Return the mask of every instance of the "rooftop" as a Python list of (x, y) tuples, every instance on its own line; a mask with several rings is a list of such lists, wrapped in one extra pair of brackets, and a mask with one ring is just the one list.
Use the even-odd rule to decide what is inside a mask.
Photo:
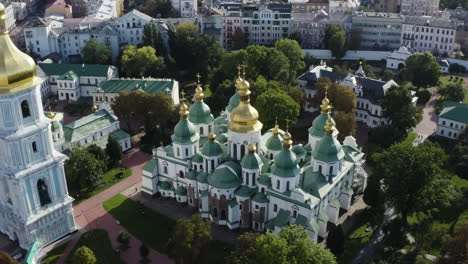
[(44, 72), (47, 76), (56, 75), (61, 76), (65, 74), (70, 71), (71, 71), (79, 77), (82, 76), (105, 77), (107, 77), (109, 69), (110, 65), (105, 65), (83, 64), (66, 64), (44, 63), (39, 63), (38, 67), (39, 66)]
[(173, 89), (176, 81), (169, 79), (112, 79), (100, 83), (99, 88), (103, 90), (106, 93), (118, 93), (122, 91), (126, 91), (139, 90), (148, 93), (152, 94), (164, 92), (171, 92)]
[(459, 122), (464, 123), (468, 123), (468, 104), (454, 102), (452, 101), (447, 101), (443, 103), (443, 109), (440, 114), (439, 117)]

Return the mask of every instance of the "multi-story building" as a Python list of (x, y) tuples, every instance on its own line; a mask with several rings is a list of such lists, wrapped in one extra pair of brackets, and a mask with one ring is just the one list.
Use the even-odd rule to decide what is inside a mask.
[(242, 8), (241, 28), (246, 38), (248, 45), (252, 44), (269, 45), (274, 44), (277, 40), (289, 37), (291, 26), (291, 4), (278, 4), (274, 3), (267, 6), (245, 5)]
[(58, 14), (62, 16), (66, 19), (68, 18), (72, 18), (72, 6), (66, 3), (65, 0), (56, 0), (48, 2), (45, 12), (45, 17), (49, 16), (50, 15), (56, 15)]
[(180, 106), (180, 120), (175, 127), (170, 144), (153, 150), (153, 158), (143, 167), (142, 182), (142, 191), (146, 194), (174, 198), (177, 202), (197, 208), (201, 216), (218, 225), (226, 226), (230, 229), (246, 229), (279, 233), (282, 228), (291, 224), (300, 225), (309, 230), (311, 239), (317, 241), (318, 237), (326, 238), (329, 222), (337, 225), (341, 209), (349, 210), (353, 202), (353, 194), (362, 192), (366, 184), (366, 174), (362, 167), (365, 161), (363, 153), (353, 137), (349, 135), (341, 144), (337, 139), (338, 131), (330, 114), (331, 107), (328, 99), (324, 98), (321, 106), (322, 112), (313, 122), (309, 132), (309, 140), (307, 145), (293, 145), (292, 136), (289, 132), (280, 130), (278, 125), (262, 134), (262, 124), (258, 119), (259, 113), (250, 103), (250, 84), (240, 76), (236, 81), (237, 93), (233, 95), (225, 111), (216, 120), (212, 115), (209, 106), (203, 102), (203, 90), (199, 85), (196, 89), (194, 102), (189, 109), (184, 101)]
[(359, 32), (361, 41), (361, 47), (365, 49), (386, 49), (391, 50), (400, 48), (401, 34), (403, 21), (403, 17), (399, 14), (389, 13), (361, 12), (355, 12), (353, 15), (353, 29), (355, 32)]
[(202, 9), (201, 14), (198, 18), (199, 30), (201, 34), (209, 36), (216, 38), (222, 47), (224, 43), (224, 36), (223, 32), (224, 24), (223, 26), (224, 16), (223, 17), (224, 12), (222, 10), (214, 7), (208, 7)]
[(20, 21), (26, 18), (28, 14), (26, 3), (22, 2), (12, 2), (13, 9), (14, 13), (14, 16), (16, 21)]
[(400, 4), (401, 0), (374, 0), (374, 2), (372, 4), (372, 8), (376, 10), (375, 11), (379, 12), (390, 13), (399, 13)]
[[(368, 78), (365, 74), (361, 66), (359, 68), (356, 72), (345, 74), (333, 72), (333, 69), (322, 63), (321, 65), (315, 66), (311, 66), (310, 69), (299, 77), (300, 88), (304, 91), (305, 97), (311, 99), (316, 95), (317, 91), (315, 84), (320, 78), (327, 78), (334, 82), (350, 87), (356, 95), (357, 100), (356, 111), (356, 117), (357, 121), (365, 123), (369, 127), (375, 127), (388, 124), (390, 122), (383, 116), (383, 112), (379, 102), (383, 97), (388, 89), (394, 86), (398, 86), (398, 84), (392, 80), (388, 81), (384, 81)], [(306, 100), (304, 107), (304, 110), (311, 112), (317, 111), (319, 108)], [(413, 105), (416, 105), (417, 97), (413, 96), (412, 101)], [(412, 95), (416, 94), (412, 91)]]
[(321, 10), (325, 11), (327, 14), (329, 11), (329, 0), (291, 0), (290, 2), (292, 5), (292, 12), (293, 14), (300, 13), (313, 13), (318, 12)]
[[(222, 2), (219, 7), (223, 13), (223, 44), (224, 48), (231, 50), (232, 49), (237, 49), (241, 47), (245, 44), (244, 41), (243, 34), (241, 27), (241, 8), (242, 4), (238, 3), (228, 2), (230, 3)], [(235, 38), (237, 33), (237, 38), (240, 38), (240, 40)], [(241, 43), (237, 42), (241, 41)]]
[(436, 16), (439, 10), (439, 4), (440, 0), (401, 0), (401, 2), (400, 13), (404, 15), (421, 16)]
[(452, 139), (458, 139), (462, 133), (466, 133), (466, 130), (468, 126), (468, 104), (454, 102), (450, 101), (443, 102), (443, 109), (439, 115), (437, 124), (436, 135)]
[(446, 53), (452, 53), (458, 46), (455, 41), (456, 35), (456, 27), (455, 22), (447, 18), (438, 18), (423, 16), (406, 16), (404, 19), (401, 36), (401, 44), (411, 48), (412, 49), (417, 52), (421, 52), (428, 51), (441, 54)]
[(465, 10), (461, 7), (457, 7), (456, 9), (452, 10), (446, 10), (449, 14), (450, 19), (451, 19), (455, 22), (457, 27), (456, 36), (456, 43), (460, 44), (461, 51), (465, 52), (468, 51), (468, 11)]
[(329, 0), (329, 12), (330, 14), (339, 13), (351, 13), (357, 9), (360, 5), (360, 0)]
[(14, 6), (12, 2), (8, 0), (0, 0), (0, 4), (3, 4), (4, 8), (4, 15), (5, 19), (6, 27), (8, 30), (8, 31), (12, 31), (16, 26), (16, 19), (14, 11)]
[(198, 3), (197, 0), (171, 0), (172, 7), (179, 12), (179, 13), (182, 18), (193, 18), (197, 16), (198, 7)]
[(299, 31), (301, 38), (301, 47), (306, 49), (317, 48), (325, 48), (323, 39), (327, 28), (331, 25), (341, 25), (345, 31), (347, 40), (349, 40), (352, 27), (352, 14), (336, 13), (328, 15), (325, 11), (322, 10), (315, 13), (293, 13), (292, 18), (292, 23), (291, 32)]
[(39, 88), (42, 82), (40, 78), (36, 76), (36, 66), (33, 59), (18, 49), (13, 43), (8, 34), (4, 10), (4, 6), (0, 2), (0, 109), (0, 172), (0, 232), (7, 235), (12, 241), (18, 241), (20, 247), (27, 250), (32, 244), (46, 245), (76, 230), (72, 205), (73, 199), (68, 195), (67, 183), (64, 170), (66, 156), (54, 150), (51, 133), (51, 121), (44, 115)]

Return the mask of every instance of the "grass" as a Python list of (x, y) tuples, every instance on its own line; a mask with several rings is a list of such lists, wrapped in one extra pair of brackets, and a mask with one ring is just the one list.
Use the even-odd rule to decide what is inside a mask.
[(104, 264), (125, 264), (116, 254), (113, 248), (107, 232), (107, 231), (100, 229), (96, 229), (83, 234), (69, 256), (67, 256), (66, 263), (72, 263), (72, 259), (75, 251), (82, 246), (86, 246), (94, 252), (97, 262), (95, 263)]
[(123, 176), (124, 177), (118, 178), (118, 176), (121, 172), (121, 168), (114, 168), (104, 174), (103, 177), (104, 179), (102, 185), (96, 188), (87, 187), (83, 188), (74, 194), (75, 199), (74, 204), (77, 204), (101, 192), (115, 184), (130, 176), (132, 174), (132, 170), (128, 168), (125, 168), (125, 172)]
[(407, 137), (402, 143), (402, 144), (407, 145), (411, 145), (414, 141), (416, 138), (418, 134), (413, 132), (409, 132), (411, 133), (408, 133)]
[(52, 264), (56, 263), (61, 256), (62, 256), (63, 252), (66, 248), (68, 244), (69, 243), (65, 243), (53, 249), (47, 253), (45, 257), (40, 263), (43, 264)]
[(157, 213), (139, 203), (130, 199), (123, 195), (119, 194), (103, 203), (105, 210), (109, 212), (114, 218), (118, 220), (125, 229), (147, 245), (161, 252), (165, 252), (165, 247), (167, 242), (171, 235), (175, 222), (171, 219)]
[(344, 244), (344, 251), (342, 255), (338, 257), (338, 263), (348, 263), (354, 259), (354, 258), (362, 248), (371, 238), (373, 234), (373, 230), (371, 229), (366, 217), (362, 215), (348, 235), (346, 236)]

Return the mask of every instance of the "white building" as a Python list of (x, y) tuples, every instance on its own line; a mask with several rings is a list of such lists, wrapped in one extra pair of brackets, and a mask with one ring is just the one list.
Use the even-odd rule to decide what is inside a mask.
[(119, 6), (118, 6), (121, 1), (115, 0), (86, 0), (86, 15), (85, 19), (98, 19), (102, 21), (105, 21), (113, 19), (118, 18), (120, 13), (119, 10)]
[(20, 21), (26, 18), (28, 14), (26, 3), (22, 2), (12, 2), (13, 9), (14, 15), (16, 21)]
[(334, 13), (349, 13), (356, 10), (360, 5), (361, 0), (329, 0), (329, 11), (331, 14)]
[(437, 122), (437, 126), (436, 135), (452, 139), (457, 139), (464, 131), (466, 134), (466, 130), (468, 126), (468, 104), (447, 101), (443, 103), (443, 109), (440, 114)]
[(184, 18), (192, 18), (197, 16), (198, 4), (197, 0), (171, 0), (172, 7), (179, 12), (181, 17)]
[(400, 13), (404, 15), (423, 16), (436, 16), (439, 10), (439, 1), (441, 0), (401, 0), (400, 11)]
[(96, 90), (93, 94), (93, 100), (94, 104), (98, 105), (102, 103), (112, 103), (116, 97), (120, 95), (118, 94), (123, 91), (139, 91), (151, 94), (164, 93), (171, 97), (175, 105), (179, 105), (179, 85), (178, 81), (170, 79), (155, 79), (151, 78), (135, 79), (113, 79), (101, 82)]
[(446, 18), (436, 18), (424, 16), (406, 16), (403, 23), (401, 35), (401, 44), (410, 48), (416, 52), (421, 52), (428, 51), (440, 54), (446, 53), (451, 54), (458, 46), (455, 41), (456, 35), (456, 25), (454, 21)]
[(6, 24), (8, 31), (12, 31), (16, 26), (16, 22), (13, 4), (9, 1), (4, 0), (0, 0), (0, 4), (1, 2), (4, 6), (4, 13)]
[(390, 69), (399, 70), (403, 68), (406, 64), (406, 62), (407, 58), (413, 54), (413, 52), (405, 46), (401, 46), (398, 50), (393, 51), (386, 59), (386, 68)]
[(41, 81), (35, 74), (36, 66), (32, 58), (18, 50), (14, 45), (7, 32), (3, 5), (0, 3), (0, 65), (4, 65), (0, 70), (0, 136), (0, 232), (5, 234), (12, 240), (18, 241), (20, 247), (27, 250), (35, 242), (46, 245), (68, 234), (76, 229), (74, 220), (72, 204), (73, 200), (68, 193), (66, 179), (64, 172), (64, 162), (66, 157), (55, 150), (52, 141), (50, 120), (44, 116), (39, 88)]
[[(356, 95), (357, 100), (356, 111), (356, 120), (364, 123), (369, 127), (375, 127), (388, 124), (390, 121), (383, 117), (383, 110), (379, 103), (380, 99), (383, 98), (387, 90), (393, 86), (398, 86), (398, 84), (392, 80), (387, 82), (366, 77), (361, 65), (355, 73), (351, 73), (345, 74), (333, 72), (326, 64), (322, 63), (321, 65), (315, 66), (311, 66), (310, 69), (299, 77), (300, 88), (304, 91), (306, 98), (310, 99), (314, 97), (317, 92), (315, 84), (320, 78), (327, 78), (334, 82), (350, 87)], [(304, 107), (305, 111), (313, 112), (318, 110), (318, 107), (306, 101)], [(412, 102), (415, 107), (418, 98), (413, 96)], [(413, 91), (411, 95), (415, 95)]]

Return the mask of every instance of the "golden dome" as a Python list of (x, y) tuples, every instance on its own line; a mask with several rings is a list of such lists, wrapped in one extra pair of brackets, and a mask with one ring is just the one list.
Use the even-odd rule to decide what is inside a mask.
[(279, 127), (277, 123), (277, 121), (272, 131), (273, 134), (276, 138), (279, 134)]
[(326, 122), (326, 125), (324, 126), (326, 135), (331, 135), (333, 134), (333, 130), (335, 129), (334, 125), (331, 119), (332, 118), (328, 118)]
[(8, 30), (6, 26), (5, 11), (4, 5), (0, 4), (0, 94), (12, 93), (29, 88), (39, 83), (40, 79), (35, 77), (36, 71), (36, 66), (34, 60), (29, 56), (18, 49), (11, 40), (8, 34)]
[(216, 138), (216, 135), (212, 132), (211, 131), (208, 137), (209, 142), (214, 142)]
[(291, 134), (287, 131), (286, 132), (283, 136), (283, 149), (287, 150), (291, 148), (292, 144), (293, 143)]
[(248, 150), (250, 154), (252, 154), (256, 152), (256, 148), (254, 144), (250, 143), (248, 147)]
[(180, 106), (179, 112), (180, 116), (180, 119), (183, 120), (187, 120), (189, 112), (188, 109), (187, 104), (186, 106), (185, 102), (182, 102)]

